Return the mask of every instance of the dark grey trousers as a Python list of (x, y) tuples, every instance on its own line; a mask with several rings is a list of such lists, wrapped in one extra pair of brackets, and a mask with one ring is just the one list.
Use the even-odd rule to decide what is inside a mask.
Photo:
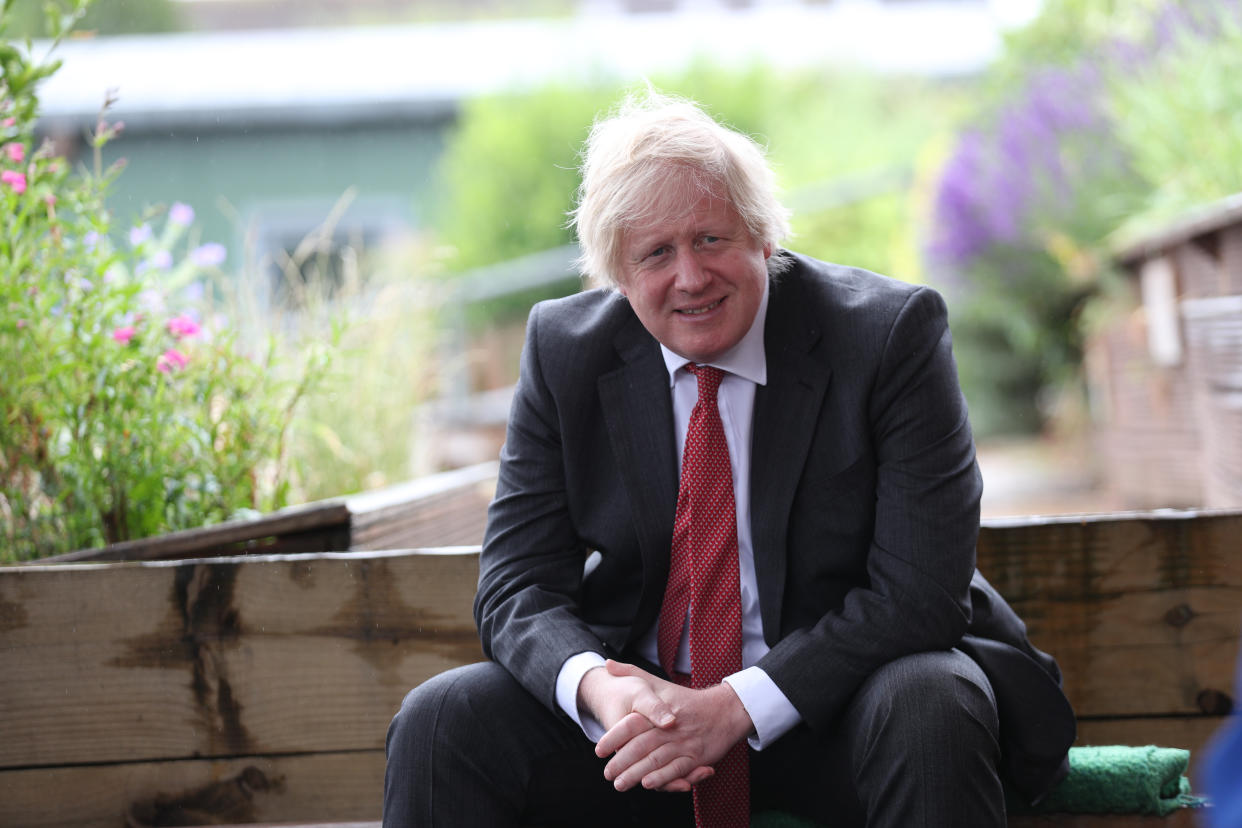
[[(761, 752), (751, 751), (752, 811), (783, 810), (841, 828), (868, 826), (894, 828), (1002, 828), (1005, 824), (1003, 794), (996, 770), (999, 758), (997, 713), (992, 688), (976, 663), (954, 650), (912, 655), (886, 665), (866, 681), (833, 726), (818, 734), (801, 725)], [(388, 730), (383, 820), (385, 827), (500, 828), (507, 826), (694, 826), (691, 796), (638, 790), (618, 794), (603, 778), (604, 761), (594, 756), (593, 746), (571, 721), (546, 709), (497, 664), (483, 663), (448, 671), (422, 684), (408, 695)]]

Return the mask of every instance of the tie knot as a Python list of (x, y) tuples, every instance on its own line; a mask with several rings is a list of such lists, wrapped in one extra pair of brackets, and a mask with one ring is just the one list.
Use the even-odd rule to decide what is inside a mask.
[(715, 399), (720, 384), (726, 372), (719, 368), (707, 365), (697, 365), (689, 363), (685, 366), (691, 373), (696, 375), (698, 381), (699, 399)]

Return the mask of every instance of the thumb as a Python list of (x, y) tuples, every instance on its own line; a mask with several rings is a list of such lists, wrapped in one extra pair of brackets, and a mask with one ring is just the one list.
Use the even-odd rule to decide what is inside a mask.
[(629, 663), (619, 662), (612, 659), (607, 659), (605, 665), (606, 669), (611, 675), (619, 677), (631, 676), (635, 677), (644, 678), (650, 675), (638, 667)]

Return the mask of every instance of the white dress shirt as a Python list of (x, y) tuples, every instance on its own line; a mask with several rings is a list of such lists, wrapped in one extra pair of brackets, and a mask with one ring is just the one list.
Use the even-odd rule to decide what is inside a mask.
[[(755, 664), (769, 649), (763, 637), (750, 526), (751, 431), (755, 386), (766, 384), (766, 356), (764, 348), (764, 327), (769, 290), (766, 284), (752, 327), (738, 344), (710, 364), (726, 372), (718, 392), (717, 401), (728, 444), (736, 504), (742, 620), (742, 670), (724, 679), (734, 689), (756, 728), (749, 744), (758, 751), (769, 745), (802, 720), (796, 710), (772, 680)], [(557, 704), (596, 742), (603, 734), (603, 727), (588, 714), (581, 716), (576, 703), (579, 683), (587, 671), (604, 663), (597, 653), (584, 651), (567, 660), (558, 675), (556, 689)], [(660, 346), (669, 373), (679, 467), (691, 413), (698, 397), (697, 378), (683, 367), (690, 361)], [(690, 673), (689, 624), (684, 626), (674, 666), (679, 672)], [(640, 653), (652, 663), (658, 663), (657, 627), (652, 627), (637, 645)]]

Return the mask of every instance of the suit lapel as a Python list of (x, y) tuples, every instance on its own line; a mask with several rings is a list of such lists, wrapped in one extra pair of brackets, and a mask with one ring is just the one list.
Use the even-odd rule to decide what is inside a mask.
[(645, 630), (655, 622), (662, 601), (669, 568), (669, 557), (677, 494), (676, 458), (669, 376), (656, 342), (634, 316), (617, 336), (615, 342), (623, 364), (617, 369), (599, 377), (598, 390), (609, 437), (625, 491), (632, 509), (643, 567), (643, 588), (634, 630)]
[(805, 319), (797, 276), (792, 272), (774, 281), (765, 328), (765, 349), (768, 371), (768, 384), (756, 389), (751, 452), (751, 531), (764, 635), (769, 645), (774, 645), (781, 635), (780, 621), (787, 566), (786, 532), (796, 487), (802, 473), (830, 379), (830, 369), (809, 354), (822, 336), (816, 322)]

